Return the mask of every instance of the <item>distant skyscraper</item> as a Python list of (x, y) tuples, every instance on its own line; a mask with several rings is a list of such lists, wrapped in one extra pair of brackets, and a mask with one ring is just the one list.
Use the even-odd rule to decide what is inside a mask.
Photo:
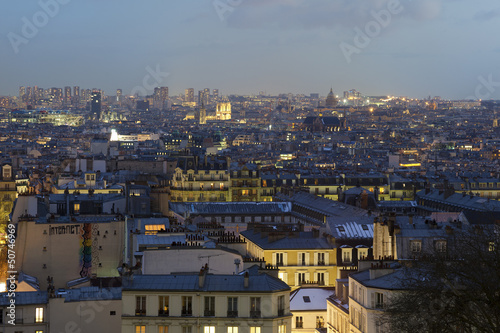
[(70, 86), (66, 86), (64, 89), (64, 101), (66, 105), (72, 104), (71, 103), (71, 88)]
[(204, 96), (204, 92), (205, 91), (202, 90), (198, 91), (198, 104), (200, 107), (203, 103), (204, 104), (205, 99)]
[(97, 90), (93, 90), (91, 96), (91, 102), (90, 115), (91, 119), (95, 120), (99, 120), (100, 119), (102, 104), (101, 96), (101, 92)]
[(213, 98), (214, 102), (217, 102), (219, 97), (219, 89), (213, 89)]
[(187, 102), (194, 102), (194, 88), (187, 88), (189, 89), (185, 89), (185, 96), (184, 101)]
[(116, 94), (116, 100), (117, 102), (121, 102), (122, 96), (122, 89), (117, 89)]
[(209, 104), (210, 102), (210, 90), (209, 88), (205, 88), (204, 91), (204, 99), (203, 103), (204, 101), (205, 106)]
[(22, 86), (20, 87), (19, 88), (19, 100), (22, 102), (26, 102), (26, 87)]
[(74, 86), (73, 89), (73, 105), (78, 106), (79, 106), (80, 102), (80, 87), (78, 86)]

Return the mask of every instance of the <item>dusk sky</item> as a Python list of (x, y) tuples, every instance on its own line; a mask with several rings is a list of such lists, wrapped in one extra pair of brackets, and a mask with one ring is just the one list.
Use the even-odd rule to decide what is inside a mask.
[[(55, 0), (4, 1), (0, 17), (0, 95), (17, 95), (19, 86), (60, 87), (78, 85), (83, 88), (102, 88), (111, 96), (119, 87), (128, 95), (137, 87), (149, 88), (142, 84), (150, 68), (170, 75), (148, 80), (146, 85), (169, 86), (170, 95), (184, 93), (185, 88), (218, 88), (222, 94), (291, 93), (319, 93), (326, 96), (331, 86), (337, 95), (348, 89), (356, 89), (367, 95), (395, 95), (421, 98), (430, 95), (451, 99), (472, 97), (500, 99), (500, 2), (496, 0), (412, 0), (354, 0), (197, 0), (177, 1), (155, 0), (61, 0), (57, 14), (51, 16), (44, 14), (41, 4)], [(355, 43), (356, 27), (363, 31), (372, 27), (370, 42), (357, 48)], [(390, 13), (390, 8), (397, 8), (383, 24), (377, 23), (374, 13)], [(357, 52), (351, 54), (349, 63), (340, 44), (356, 47)], [(25, 22), (39, 24), (38, 33), (26, 34)]]

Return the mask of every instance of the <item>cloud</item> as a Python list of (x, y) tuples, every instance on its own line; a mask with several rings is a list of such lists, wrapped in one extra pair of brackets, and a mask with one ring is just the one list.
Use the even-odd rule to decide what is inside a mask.
[(388, 4), (397, 1), (403, 9), (398, 18), (404, 17), (420, 21), (437, 19), (442, 11), (442, 0), (355, 0), (275, 0), (241, 0), (240, 5), (234, 6), (225, 19), (229, 27), (244, 29), (255, 29), (272, 27), (294, 29), (311, 29), (341, 27), (351, 28), (358, 25), (363, 25), (373, 19), (372, 12), (387, 9)]

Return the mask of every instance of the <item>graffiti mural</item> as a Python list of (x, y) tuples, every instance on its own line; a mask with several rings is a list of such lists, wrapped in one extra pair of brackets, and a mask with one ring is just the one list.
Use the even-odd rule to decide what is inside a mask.
[(91, 276), (92, 264), (92, 224), (88, 223), (83, 224), (81, 237), (80, 244), (80, 265), (81, 269), (80, 274), (81, 277)]

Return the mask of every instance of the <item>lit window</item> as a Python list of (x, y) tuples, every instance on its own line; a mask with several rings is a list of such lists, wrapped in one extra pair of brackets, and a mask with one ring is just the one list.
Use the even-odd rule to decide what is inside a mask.
[(142, 325), (136, 325), (135, 328), (135, 333), (145, 333), (146, 331), (146, 326), (144, 325), (140, 326)]
[(75, 203), (74, 206), (74, 211), (75, 213), (79, 213), (80, 211), (80, 203)]
[(215, 333), (215, 326), (204, 326), (204, 333)]
[(158, 326), (158, 333), (168, 333), (168, 326)]
[(44, 320), (44, 309), (40, 307), (38, 308), (36, 308), (36, 312), (35, 321), (37, 323), (42, 323)]
[(278, 325), (278, 333), (286, 333), (286, 325)]
[(163, 230), (165, 230), (165, 225), (163, 224), (160, 224), (156, 225), (145, 225), (145, 234), (148, 235), (156, 235), (158, 231)]
[(261, 333), (261, 327), (257, 326), (254, 326), (250, 327), (250, 333)]
[(228, 326), (227, 329), (227, 333), (238, 333), (238, 327), (234, 326)]

